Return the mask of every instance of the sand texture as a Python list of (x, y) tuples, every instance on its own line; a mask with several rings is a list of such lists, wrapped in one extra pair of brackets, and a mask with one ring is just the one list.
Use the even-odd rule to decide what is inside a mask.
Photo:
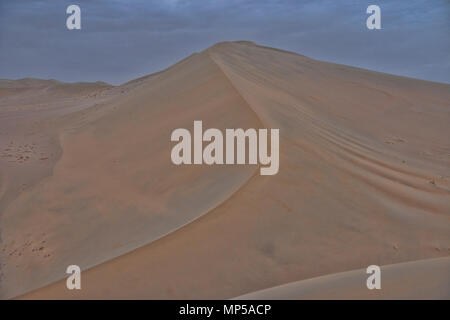
[[(163, 299), (270, 298), (293, 299), (336, 298), (439, 298), (450, 299), (450, 85), (402, 77), (319, 61), (304, 56), (243, 41), (221, 43), (189, 57), (163, 71), (117, 86), (100, 83), (62, 83), (55, 80), (22, 79), (0, 81), (0, 298), (51, 299)], [(280, 168), (277, 175), (260, 176), (258, 165), (173, 165), (170, 159), (172, 131), (178, 127), (192, 130), (193, 120), (202, 120), (204, 128), (280, 128)], [(65, 285), (66, 269), (71, 263), (82, 267), (82, 290), (67, 290)], [(382, 291), (367, 290), (365, 268), (373, 264), (382, 266)]]

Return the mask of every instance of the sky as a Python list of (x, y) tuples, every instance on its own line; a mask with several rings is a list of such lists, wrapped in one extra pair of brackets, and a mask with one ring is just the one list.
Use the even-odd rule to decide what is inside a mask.
[[(70, 82), (83, 81), (103, 81), (113, 84), (120, 84), (141, 76), (162, 70), (194, 52), (198, 52), (220, 41), (249, 40), (259, 44), (297, 52), (312, 58), (421, 79), (450, 83), (450, 0), (284, 0), (77, 0), (0, 0), (0, 78), (16, 79), (26, 77), (61, 80)], [(81, 7), (81, 30), (68, 30), (66, 26), (66, 8), (73, 3)], [(373, 3), (381, 8), (381, 30), (370, 30), (366, 27), (367, 7)]]

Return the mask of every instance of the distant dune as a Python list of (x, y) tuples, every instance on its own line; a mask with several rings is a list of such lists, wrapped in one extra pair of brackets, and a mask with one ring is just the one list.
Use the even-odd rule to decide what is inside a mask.
[[(450, 85), (413, 79), (314, 60), (294, 53), (242, 41), (221, 43), (190, 56), (164, 71), (134, 80), (120, 86), (97, 83), (64, 84), (55, 80), (0, 80), (0, 298), (63, 299), (79, 298), (178, 299), (251, 297), (314, 298), (380, 298), (369, 294), (361, 270), (372, 264), (380, 265), (387, 274), (382, 283), (384, 298), (450, 298), (448, 287), (439, 280), (449, 280), (450, 229)], [(276, 176), (260, 176), (258, 166), (174, 166), (170, 159), (172, 131), (177, 128), (191, 128), (194, 120), (201, 120), (206, 128), (280, 128), (280, 170)], [(65, 287), (66, 267), (73, 263), (82, 267), (82, 290), (69, 291)], [(421, 294), (409, 295), (410, 289), (424, 288)], [(414, 285), (409, 286), (409, 275), (414, 278)]]

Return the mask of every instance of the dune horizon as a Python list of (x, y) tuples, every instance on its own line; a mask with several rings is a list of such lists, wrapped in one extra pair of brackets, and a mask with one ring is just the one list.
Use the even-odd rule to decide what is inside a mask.
[[(52, 79), (23, 78), (16, 80), (0, 79), (0, 299), (396, 299), (450, 299), (450, 84), (410, 78), (317, 60), (292, 52), (264, 46), (248, 41), (218, 43), (163, 70), (117, 85), (100, 81), (67, 83)], [(199, 119), (205, 128), (216, 128), (224, 132), (229, 128), (279, 130), (279, 169), (273, 176), (260, 175), (261, 164), (231, 165), (174, 165), (171, 160), (171, 133), (178, 128), (191, 128)], [(364, 271), (368, 265), (380, 265), (390, 281), (386, 290), (371, 294), (365, 286)], [(66, 267), (78, 264), (82, 270), (82, 290), (66, 290)]]
[[(124, 81), (118, 84), (112, 84), (105, 80), (89, 81), (78, 80), (68, 81), (59, 80), (54, 78), (45, 78), (26, 76), (14, 79), (6, 78), (0, 78), (0, 87), (10, 84), (15, 85), (19, 84), (22, 82), (28, 82), (32, 81), (41, 82), (41, 81), (54, 82), (64, 84), (98, 84), (113, 87), (118, 87), (142, 80), (149, 77), (154, 76), (163, 72), (193, 55), (198, 54), (198, 52), (193, 52), (192, 54), (167, 67), (161, 69), (157, 71)], [(367, 71), (376, 72), (382, 74), (391, 75), (404, 78), (442, 84), (450, 84), (449, 82), (428, 80), (424, 78), (407, 76), (395, 73), (379, 71), (361, 67), (361, 66), (339, 63), (333, 62), (304, 55), (295, 51), (286, 50), (286, 49), (267, 47), (269, 46), (258, 45), (260, 47), (298, 55), (314, 60), (322, 62), (354, 68)], [(234, 43), (257, 45), (255, 42), (248, 40), (230, 40), (228, 41), (221, 41), (216, 43), (212, 47), (219, 44)]]

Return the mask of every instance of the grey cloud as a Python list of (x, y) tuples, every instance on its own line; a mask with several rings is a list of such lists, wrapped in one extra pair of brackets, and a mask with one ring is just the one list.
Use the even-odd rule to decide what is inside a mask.
[[(250, 40), (266, 45), (294, 51), (314, 58), (397, 74), (450, 83), (449, 2), (445, 0), (377, 1), (382, 10), (382, 30), (370, 31), (365, 28), (366, 7), (374, 1), (343, 1), (321, 0), (292, 1), (270, 0), (192, 0), (188, 1), (176, 0), (155, 1), (135, 0), (51, 0), (45, 1), (25, 0), (21, 1), (3, 0), (0, 5), (0, 78), (38, 77), (59, 79), (65, 81), (92, 81), (101, 80), (116, 84), (162, 69), (195, 51), (199, 51), (219, 41), (230, 40)], [(65, 28), (66, 9), (69, 4), (78, 4), (82, 9), (82, 31), (70, 31)]]

